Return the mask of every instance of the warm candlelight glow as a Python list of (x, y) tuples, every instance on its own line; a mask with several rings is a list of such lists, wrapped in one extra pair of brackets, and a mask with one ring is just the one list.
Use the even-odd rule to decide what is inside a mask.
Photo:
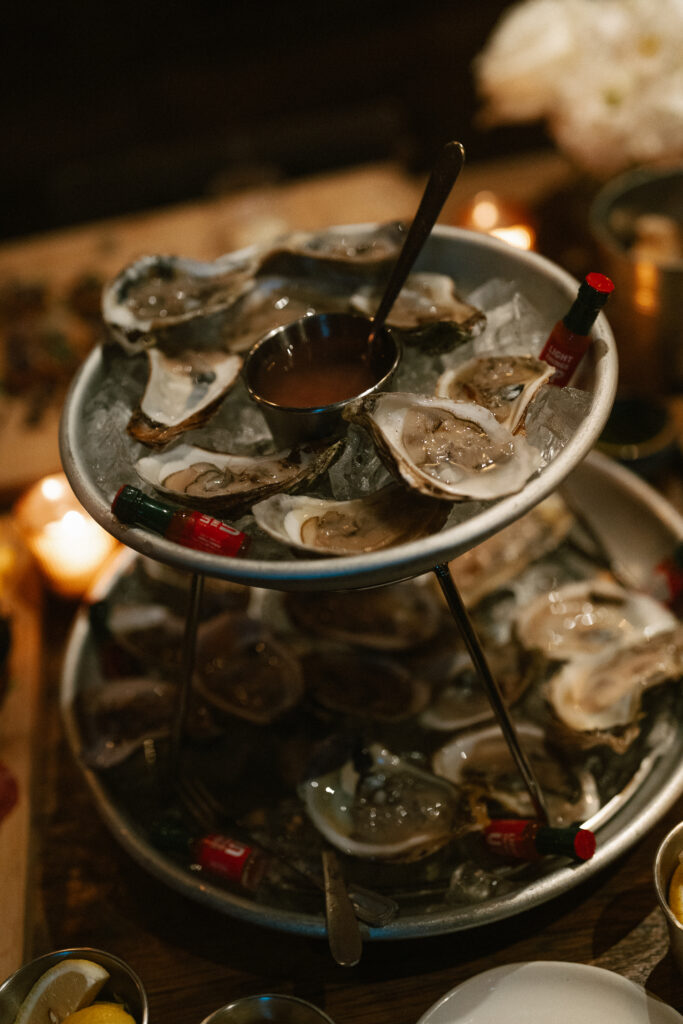
[(460, 210), (457, 221), (458, 225), (482, 233), (486, 233), (501, 239), (518, 248), (527, 250), (532, 249), (535, 243), (536, 233), (527, 212), (517, 204), (509, 202), (492, 191), (485, 190), (477, 193), (467, 205)]
[(31, 551), (52, 588), (63, 596), (74, 597), (82, 595), (109, 557), (118, 546), (116, 540), (100, 527), (81, 506), (72, 491), (65, 476), (61, 474), (48, 477), (34, 485), (18, 502), (15, 511), (17, 525)]

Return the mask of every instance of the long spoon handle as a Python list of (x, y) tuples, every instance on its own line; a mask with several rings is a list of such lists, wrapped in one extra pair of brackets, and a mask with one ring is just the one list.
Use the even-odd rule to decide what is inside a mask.
[(381, 328), (426, 240), (429, 235), (454, 184), (464, 164), (465, 152), (463, 145), (456, 141), (451, 141), (444, 146), (433, 168), (421, 200), (377, 310), (372, 320), (372, 337)]

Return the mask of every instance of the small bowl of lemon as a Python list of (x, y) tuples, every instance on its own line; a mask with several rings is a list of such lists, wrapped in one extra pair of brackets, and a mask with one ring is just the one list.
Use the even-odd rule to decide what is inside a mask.
[(0, 1021), (10, 1024), (148, 1024), (148, 1003), (145, 990), (139, 977), (124, 961), (105, 951), (86, 947), (61, 950), (46, 954), (22, 966), (0, 986)]
[(655, 859), (654, 870), (654, 880), (657, 897), (665, 916), (670, 940), (670, 952), (679, 969), (683, 972), (683, 821), (669, 832), (660, 845)]

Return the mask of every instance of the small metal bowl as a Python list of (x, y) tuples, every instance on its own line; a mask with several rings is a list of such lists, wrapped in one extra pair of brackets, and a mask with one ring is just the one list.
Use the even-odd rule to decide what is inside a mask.
[(676, 917), (670, 908), (668, 896), (670, 883), (675, 870), (679, 863), (679, 856), (683, 851), (683, 821), (670, 831), (659, 846), (654, 863), (654, 884), (659, 904), (664, 914), (670, 939), (670, 952), (679, 970), (683, 971), (683, 925)]
[(294, 996), (273, 994), (264, 994), (242, 998), (215, 1011), (203, 1020), (200, 1024), (267, 1024), (329, 1024), (333, 1024), (331, 1018), (313, 1004)]
[[(244, 377), (249, 396), (260, 407), (277, 442), (284, 446), (333, 436), (341, 426), (343, 408), (357, 398), (380, 391), (388, 385), (399, 363), (401, 354), (400, 344), (387, 328), (379, 329), (371, 341), (367, 340), (373, 323), (367, 318), (344, 313), (331, 313), (308, 316), (273, 330), (252, 347), (245, 362)], [(331, 404), (309, 405), (286, 404), (267, 398), (270, 383), (278, 374), (295, 384), (297, 371), (322, 371), (341, 364), (364, 368), (369, 385)]]
[(147, 995), (141, 980), (129, 965), (119, 958), (107, 952), (94, 948), (84, 947), (64, 949), (46, 954), (25, 964), (0, 985), (0, 1021), (13, 1021), (23, 1001), (33, 986), (44, 973), (61, 961), (67, 959), (84, 959), (100, 964), (111, 976), (97, 998), (122, 1003), (138, 1024), (148, 1024), (149, 1013)]

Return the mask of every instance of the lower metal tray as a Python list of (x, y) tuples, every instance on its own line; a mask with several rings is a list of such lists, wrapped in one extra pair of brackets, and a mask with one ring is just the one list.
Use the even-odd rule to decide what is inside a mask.
[[(524, 884), (513, 891), (479, 903), (457, 904), (445, 902), (443, 892), (428, 885), (405, 885), (409, 870), (394, 895), (400, 908), (397, 918), (383, 928), (367, 928), (367, 937), (376, 940), (429, 936), (477, 927), (520, 913), (581, 885), (632, 846), (663, 816), (683, 791), (683, 726), (671, 716), (669, 742), (644, 754), (628, 784), (588, 823), (597, 831), (598, 847), (593, 860), (574, 866), (552, 858), (524, 870)], [(199, 902), (238, 918), (281, 930), (315, 936), (326, 935), (322, 902), (310, 898), (299, 907), (290, 893), (288, 900), (261, 901), (211, 882), (155, 848), (131, 814), (127, 799), (109, 787), (106, 774), (91, 770), (83, 760), (84, 740), (76, 708), (78, 695), (96, 679), (99, 669), (98, 641), (93, 631), (87, 605), (76, 618), (65, 659), (61, 690), (62, 712), (70, 746), (82, 769), (100, 813), (118, 841), (139, 864), (170, 887)], [(585, 517), (623, 573), (637, 586), (651, 567), (670, 552), (675, 543), (683, 539), (683, 520), (651, 487), (604, 456), (593, 452), (566, 480), (561, 492)], [(136, 555), (127, 551), (121, 561), (90, 595), (89, 602), (104, 599)]]

